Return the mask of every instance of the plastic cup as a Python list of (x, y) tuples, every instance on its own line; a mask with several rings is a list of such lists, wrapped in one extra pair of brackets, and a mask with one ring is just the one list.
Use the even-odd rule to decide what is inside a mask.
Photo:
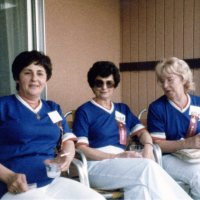
[(55, 178), (59, 176), (60, 176), (61, 173), (60, 164), (55, 161), (55, 160), (48, 159), (44, 161), (45, 166), (46, 168), (47, 176), (50, 178)]
[(140, 153), (143, 151), (143, 146), (138, 144), (134, 144), (130, 145), (130, 151), (134, 151)]

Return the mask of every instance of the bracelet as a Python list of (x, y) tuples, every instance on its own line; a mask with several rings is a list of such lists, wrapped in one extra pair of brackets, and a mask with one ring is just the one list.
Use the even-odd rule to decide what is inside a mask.
[(153, 144), (149, 142), (145, 142), (147, 143), (144, 143), (144, 145), (147, 144), (151, 145), (153, 148)]

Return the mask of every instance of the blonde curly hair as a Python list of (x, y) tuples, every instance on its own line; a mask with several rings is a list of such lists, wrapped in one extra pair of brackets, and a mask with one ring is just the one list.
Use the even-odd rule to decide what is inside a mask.
[(175, 57), (171, 57), (163, 60), (157, 64), (155, 69), (158, 83), (159, 81), (160, 83), (163, 77), (164, 76), (168, 74), (174, 74), (180, 76), (185, 82), (185, 83), (184, 87), (186, 92), (190, 91), (195, 90), (195, 84), (193, 81), (193, 75), (191, 70), (187, 63), (183, 60), (179, 59)]

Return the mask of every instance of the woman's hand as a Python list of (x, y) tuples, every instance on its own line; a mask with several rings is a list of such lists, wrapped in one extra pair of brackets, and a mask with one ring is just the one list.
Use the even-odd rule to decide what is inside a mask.
[(121, 153), (115, 155), (115, 158), (142, 158), (143, 157), (142, 154), (136, 151), (125, 151)]
[(200, 149), (200, 134), (197, 134), (197, 135), (187, 138), (183, 141), (184, 143), (184, 148), (193, 148)]
[(74, 142), (70, 140), (66, 140), (68, 141), (64, 141), (62, 145), (62, 149), (57, 155), (56, 159), (59, 164), (60, 164), (61, 171), (64, 171), (68, 170), (72, 160), (73, 160), (75, 153), (75, 151)]
[(6, 181), (7, 187), (9, 192), (16, 194), (28, 191), (29, 189), (26, 179), (26, 176), (24, 174), (14, 173), (11, 175), (9, 175), (7, 182)]
[(155, 160), (153, 152), (153, 146), (152, 145), (147, 143), (147, 144), (144, 145), (144, 148), (142, 152), (143, 157), (146, 158), (151, 159), (155, 161)]
[(67, 152), (67, 153), (62, 151), (58, 153), (56, 158), (55, 159), (56, 162), (60, 165), (61, 171), (66, 171), (68, 170), (71, 163), (74, 157), (74, 156)]

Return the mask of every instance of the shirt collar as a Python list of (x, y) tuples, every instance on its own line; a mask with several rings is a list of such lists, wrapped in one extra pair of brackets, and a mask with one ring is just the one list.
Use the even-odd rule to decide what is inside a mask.
[(42, 102), (40, 98), (39, 103), (39, 105), (34, 109), (25, 101), (17, 94), (15, 94), (16, 98), (25, 106), (33, 112), (36, 113), (38, 113), (42, 106)]

